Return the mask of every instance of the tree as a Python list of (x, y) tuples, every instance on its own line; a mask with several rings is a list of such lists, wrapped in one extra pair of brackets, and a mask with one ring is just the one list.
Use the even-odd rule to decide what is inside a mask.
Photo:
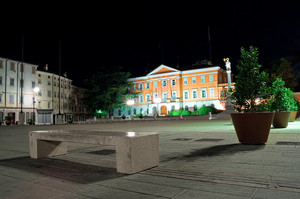
[(94, 113), (97, 110), (107, 110), (110, 116), (112, 115), (112, 111), (116, 108), (125, 106), (126, 99), (133, 97), (133, 94), (130, 93), (130, 88), (133, 84), (127, 81), (130, 75), (130, 72), (110, 71), (101, 71), (103, 72), (98, 72), (93, 75), (90, 79), (85, 79), (85, 83), (87, 87), (87, 92), (86, 97), (84, 101)]
[(260, 72), (261, 66), (258, 61), (258, 49), (250, 45), (249, 51), (245, 50), (245, 48), (241, 47), (241, 56), (239, 62), (237, 66), (238, 74), (235, 79), (235, 88), (233, 89), (232, 98), (234, 102), (235, 107), (238, 112), (244, 111), (245, 112), (255, 112), (262, 111), (264, 104), (262, 100), (261, 106), (256, 106), (256, 100), (261, 99), (267, 99), (269, 96), (267, 84), (267, 74), (264, 72)]
[(279, 65), (277, 64), (273, 64), (273, 66), (267, 71), (270, 75), (270, 82), (272, 85), (272, 82), (276, 81), (277, 78), (281, 78), (285, 83), (286, 87), (292, 89), (290, 90), (295, 90), (295, 89), (297, 86), (298, 85), (295, 73), (292, 71), (292, 67), (291, 66), (292, 62), (289, 61), (281, 57)]

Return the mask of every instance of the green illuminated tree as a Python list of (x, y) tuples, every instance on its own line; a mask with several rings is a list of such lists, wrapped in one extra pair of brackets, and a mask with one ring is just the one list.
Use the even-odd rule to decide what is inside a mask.
[(126, 72), (114, 71), (104, 71), (100, 72), (96, 72), (90, 79), (86, 79), (85, 82), (87, 89), (87, 94), (85, 100), (85, 102), (94, 113), (97, 110), (107, 110), (110, 116), (112, 113), (115, 108), (123, 107), (127, 105), (125, 105), (126, 99), (133, 97), (133, 94), (130, 93), (130, 87), (133, 85), (127, 81), (131, 73)]

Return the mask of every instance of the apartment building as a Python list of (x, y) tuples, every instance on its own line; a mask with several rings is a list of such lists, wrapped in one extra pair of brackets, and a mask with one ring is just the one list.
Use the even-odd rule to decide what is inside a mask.
[(114, 116), (137, 114), (152, 115), (158, 114), (161, 115), (167, 115), (173, 110), (185, 109), (188, 110), (193, 111), (197, 110), (203, 106), (213, 106), (219, 109), (225, 109), (225, 99), (224, 97), (228, 88), (226, 71), (220, 67), (208, 65), (204, 66), (193, 66), (193, 68), (188, 70), (179, 70), (165, 65), (161, 65), (145, 76), (132, 78), (127, 81), (133, 82), (133, 87), (131, 88), (131, 92), (136, 93), (137, 97), (134, 100), (134, 105), (126, 109), (116, 109), (114, 112)]
[[(21, 110), (25, 115), (25, 125), (29, 119), (33, 119), (36, 124), (55, 124), (58, 120), (58, 115), (62, 115), (62, 121), (66, 123), (69, 119), (73, 119), (73, 115), (76, 115), (77, 120), (85, 120), (87, 113), (88, 115), (86, 106), (83, 103), (79, 104), (74, 101), (81, 101), (82, 95), (84, 89), (79, 88), (72, 85), (72, 80), (67, 78), (66, 76), (60, 76), (48, 71), (48, 67), (37, 71), (38, 66), (33, 64), (23, 63), (23, 68), (21, 62), (9, 59), (0, 58), (0, 122), (3, 123), (5, 116), (10, 116), (12, 124), (14, 124), (20, 120), (20, 116)], [(77, 93), (78, 89), (80, 89), (81, 93)]]

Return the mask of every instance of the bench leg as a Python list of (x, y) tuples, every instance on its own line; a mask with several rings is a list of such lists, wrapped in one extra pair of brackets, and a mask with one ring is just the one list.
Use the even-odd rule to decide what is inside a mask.
[(122, 173), (130, 174), (135, 173), (157, 166), (159, 162), (159, 137), (158, 133), (153, 135), (145, 136), (132, 139), (130, 138), (120, 138), (116, 146), (116, 152), (117, 172)]
[(49, 157), (58, 155), (62, 155), (67, 153), (67, 142), (53, 141), (48, 141), (35, 139), (30, 136), (30, 154), (31, 158), (36, 158), (34, 159), (45, 157)]

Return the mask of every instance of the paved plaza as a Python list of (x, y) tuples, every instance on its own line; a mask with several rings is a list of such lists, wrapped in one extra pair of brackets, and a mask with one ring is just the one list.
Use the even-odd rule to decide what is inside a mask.
[[(290, 123), (287, 129), (272, 129), (268, 141), (265, 145), (245, 145), (239, 144), (233, 127), (230, 121), (201, 119), (183, 120), (145, 121), (140, 120), (121, 122), (116, 121), (96, 124), (88, 124), (29, 126), (0, 126), (0, 198), (31, 199), (46, 199), (50, 198), (61, 199), (88, 199), (92, 198), (115, 199), (165, 198), (184, 199), (202, 198), (206, 199), (213, 198), (227, 199), (244, 198), (253, 198), (258, 199), (269, 198), (300, 199), (300, 120)], [(131, 175), (116, 173), (115, 149), (110, 146), (102, 146), (73, 143), (68, 143), (68, 154), (50, 158), (34, 159), (29, 158), (29, 141), (28, 132), (35, 130), (51, 130), (53, 129), (115, 131), (158, 132), (160, 136), (160, 161), (159, 166), (142, 172)]]

